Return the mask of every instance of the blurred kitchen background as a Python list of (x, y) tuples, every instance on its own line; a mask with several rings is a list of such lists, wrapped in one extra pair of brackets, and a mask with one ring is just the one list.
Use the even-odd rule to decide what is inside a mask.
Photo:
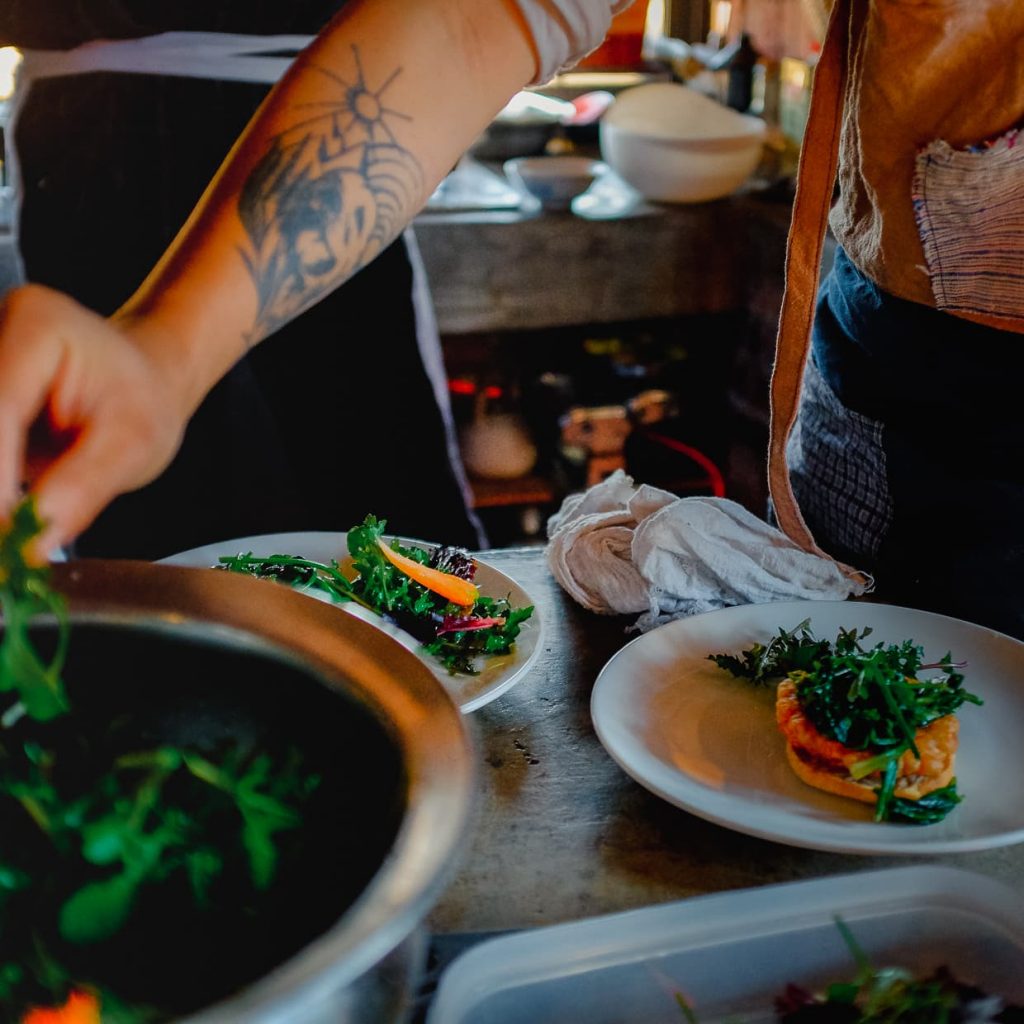
[[(515, 98), (439, 186), (415, 225), (444, 346), (452, 402), (477, 508), (493, 546), (543, 542), (545, 521), (567, 494), (598, 481), (617, 468), (680, 494), (725, 494), (763, 515), (766, 503), (767, 396), (795, 169), (815, 63), (827, 15), (827, 0), (638, 0), (615, 21), (606, 43), (574, 71)], [(18, 279), (5, 174), (0, 183), (0, 293)], [(0, 49), (0, 124), (2, 130), (17, 53)]]

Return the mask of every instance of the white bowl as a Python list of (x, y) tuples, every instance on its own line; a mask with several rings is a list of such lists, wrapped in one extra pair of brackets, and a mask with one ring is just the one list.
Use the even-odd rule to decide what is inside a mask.
[(670, 83), (655, 83), (624, 91), (599, 124), (601, 153), (608, 165), (648, 199), (666, 202), (696, 202), (714, 199), (731, 193), (745, 181), (759, 164), (766, 127), (762, 119), (737, 113), (685, 86)]
[(503, 167), (508, 178), (520, 191), (532, 195), (539, 200), (544, 207), (551, 209), (568, 209), (573, 199), (587, 190), (595, 180), (608, 170), (606, 165), (600, 161), (580, 156), (564, 155), (524, 157), (506, 161)]

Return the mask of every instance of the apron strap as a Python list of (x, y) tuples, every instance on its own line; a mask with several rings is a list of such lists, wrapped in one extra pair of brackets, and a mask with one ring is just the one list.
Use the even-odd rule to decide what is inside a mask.
[[(796, 418), (811, 339), (825, 235), (837, 171), (843, 104), (847, 77), (851, 11), (850, 0), (835, 0), (818, 64), (815, 70), (810, 109), (800, 156), (793, 211), (786, 252), (785, 283), (770, 390), (770, 440), (768, 458), (769, 489), (778, 523), (787, 536), (805, 551), (829, 558), (815, 541), (801, 513), (792, 489), (785, 450)], [(840, 566), (853, 579), (865, 580), (862, 575), (850, 567)]]
[(284, 35), (268, 36), (207, 32), (173, 31), (134, 39), (90, 41), (70, 50), (25, 50), (19, 74), (23, 89), (33, 80), (103, 71), (273, 84), (287, 71), (297, 53), (304, 49), (315, 37), (307, 35)]
[[(9, 108), (6, 127), (8, 191), (0, 199), (7, 204), (15, 234), (19, 227), (22, 185), (17, 149), (18, 122), (33, 82), (45, 79), (99, 72), (145, 74), (273, 85), (284, 75), (296, 57), (316, 37), (309, 35), (257, 35), (209, 32), (172, 31), (133, 39), (89, 41), (69, 50), (22, 50), (22, 60), (16, 72), (16, 88)], [(23, 279), (24, 269), (18, 256), (18, 272)]]

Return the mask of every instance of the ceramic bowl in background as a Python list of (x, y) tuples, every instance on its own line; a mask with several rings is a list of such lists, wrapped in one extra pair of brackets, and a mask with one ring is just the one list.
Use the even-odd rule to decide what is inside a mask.
[(740, 114), (682, 84), (654, 83), (623, 91), (600, 123), (601, 155), (610, 167), (648, 199), (663, 202), (699, 202), (719, 198), (733, 192), (749, 178), (760, 162), (766, 127), (761, 118)]
[(524, 157), (506, 161), (503, 166), (507, 177), (513, 185), (525, 194), (532, 195), (547, 209), (568, 209), (575, 198), (585, 192), (608, 168), (603, 162), (582, 156), (568, 155)]

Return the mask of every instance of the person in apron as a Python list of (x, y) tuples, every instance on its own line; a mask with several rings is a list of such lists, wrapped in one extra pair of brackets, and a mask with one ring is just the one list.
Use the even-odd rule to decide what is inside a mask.
[(47, 284), (12, 291), (0, 310), (0, 513), (12, 507), (27, 477), (49, 529), (36, 551), (78, 539), (77, 553), (155, 557), (219, 538), (283, 529), (343, 529), (370, 511), (386, 517), (393, 531), (452, 542), (477, 543), (454, 453), (435, 336), (426, 355), (409, 300), (416, 269), (395, 239), (446, 172), (514, 92), (530, 81), (543, 81), (599, 44), (622, 0), (495, 0), (469, 7), (454, 0), (356, 0), (332, 19), (267, 98), (204, 193), (203, 188), (266, 90), (246, 81), (274, 78), (301, 39), (235, 39), (235, 32), (307, 32), (322, 25), (337, 2), (264, 6), (238, 0), (108, 0), (75, 4), (14, 0), (0, 14), (0, 38), (29, 48), (13, 134), (21, 185), (20, 242), (28, 279)]
[[(396, 532), (478, 547), (484, 538), (466, 500), (468, 491), (455, 440), (438, 337), (414, 238), (409, 234), (390, 245), (378, 258), (233, 366), (198, 408), (168, 469), (149, 485), (115, 499), (76, 540), (77, 554), (156, 558), (214, 540), (298, 529), (346, 530), (370, 511), (386, 518)], [(0, 11), (0, 38), (27, 49), (10, 135), (20, 188), (19, 243), (26, 279), (58, 289), (106, 316), (122, 306), (168, 245), (265, 94), (311, 35), (239, 35), (242, 30), (316, 32), (338, 4), (161, 3), (122, 1), (74, 5), (13, 4)], [(139, 40), (94, 41), (143, 32)]]
[[(837, 0), (816, 78), (791, 232), (787, 284), (773, 385), (772, 494), (779, 521), (794, 540), (875, 575), (879, 599), (946, 612), (1024, 638), (1024, 599), (1019, 583), (1024, 567), (1024, 428), (1018, 384), (1024, 368), (1024, 72), (1024, 6), (1017, 0), (948, 0), (944, 2)], [(814, 304), (816, 269), (837, 167), (840, 193), (829, 218), (840, 249)]]

